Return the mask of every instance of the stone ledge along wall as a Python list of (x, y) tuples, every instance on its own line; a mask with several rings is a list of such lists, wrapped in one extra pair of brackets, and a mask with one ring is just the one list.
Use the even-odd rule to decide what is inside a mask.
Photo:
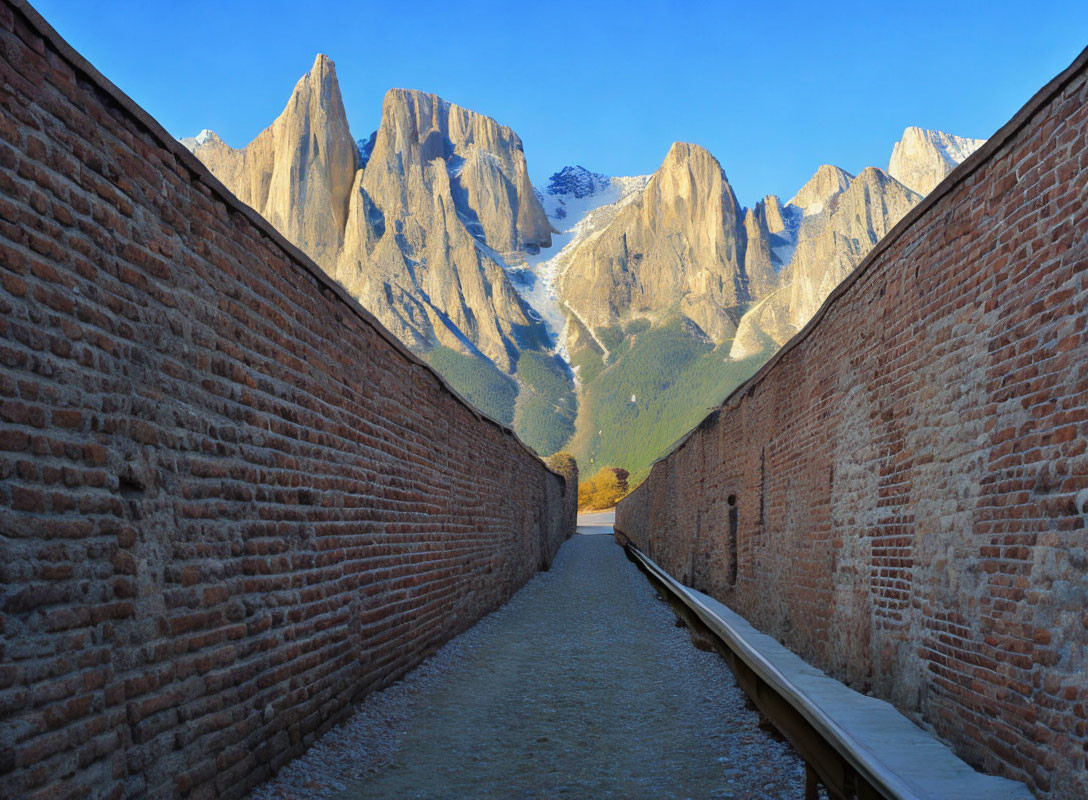
[(444, 642), (508, 599), (572, 534), (574, 485), (567, 486), (509, 432), (475, 413), (299, 252), (224, 189), (195, 158), (67, 46), (29, 7), (0, 1), (0, 731), (0, 796), (5, 798), (238, 797), (302, 751), (366, 692), (391, 683)]
[(884, 239), (805, 331), (653, 468), (646, 482), (619, 505), (617, 529), (678, 579), (719, 599), (810, 661), (860, 690), (887, 699), (949, 742), (973, 766), (1024, 781), (1042, 798), (1088, 797), (1088, 453), (1088, 87), (1085, 52)]

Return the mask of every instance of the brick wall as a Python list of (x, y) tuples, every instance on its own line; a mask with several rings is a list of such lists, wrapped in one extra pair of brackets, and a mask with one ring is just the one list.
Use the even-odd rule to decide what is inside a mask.
[(299, 252), (230, 195), (186, 150), (79, 57), (24, 4), (0, 2), (0, 708), (0, 797), (238, 797), (312, 742), (360, 696), (399, 677), (438, 646), (508, 599), (572, 533), (574, 494), (510, 433), (472, 411)]
[(890, 234), (801, 334), (652, 471), (647, 481), (618, 507), (618, 527), (675, 576), (720, 599), (807, 659), (857, 688), (888, 699), (946, 739), (973, 765), (1027, 782), (1041, 798), (1088, 797), (1088, 515), (1088, 325), (1088, 83), (1084, 76), (1088, 50)]

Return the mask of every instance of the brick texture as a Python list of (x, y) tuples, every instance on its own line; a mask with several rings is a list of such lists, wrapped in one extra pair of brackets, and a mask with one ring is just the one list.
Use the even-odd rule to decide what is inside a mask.
[(618, 528), (676, 577), (720, 599), (805, 658), (856, 688), (886, 698), (945, 739), (972, 765), (1026, 782), (1040, 798), (1088, 797), (1088, 508), (1088, 257), (1088, 83), (1084, 74), (1088, 50), (894, 230), (824, 307), (819, 318), (652, 470), (648, 480), (618, 507)]
[(508, 599), (573, 532), (575, 493), (506, 430), (474, 412), (295, 249), (227, 192), (185, 149), (80, 58), (28, 6), (0, 1), (0, 796), (5, 798), (238, 797), (301, 751), (367, 692), (394, 681), (441, 644)]

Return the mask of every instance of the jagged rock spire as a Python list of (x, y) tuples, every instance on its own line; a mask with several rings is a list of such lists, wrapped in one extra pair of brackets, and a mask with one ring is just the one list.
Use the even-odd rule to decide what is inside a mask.
[(298, 81), (282, 113), (245, 148), (232, 149), (210, 130), (183, 142), (241, 199), (253, 207), (324, 268), (331, 268), (340, 250), (348, 209), (348, 199), (359, 157), (357, 146), (351, 137), (333, 62), (327, 56), (318, 54), (310, 71)]

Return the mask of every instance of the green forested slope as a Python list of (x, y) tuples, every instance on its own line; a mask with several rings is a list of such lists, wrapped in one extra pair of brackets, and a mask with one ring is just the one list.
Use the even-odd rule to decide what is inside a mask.
[(592, 342), (571, 353), (583, 383), (576, 401), (571, 374), (556, 357), (529, 350), (520, 355), (516, 382), (482, 358), (459, 353), (447, 348), (437, 348), (426, 355), (430, 363), (467, 399), (490, 416), (514, 428), (522, 440), (545, 457), (563, 448), (575, 455), (583, 476), (593, 475), (603, 466), (621, 467), (630, 471), (632, 487), (645, 477), (651, 464), (763, 364), (771, 351), (740, 361), (728, 361), (729, 340), (716, 347), (688, 320), (676, 317), (654, 327), (642, 319), (621, 329), (600, 330), (598, 337), (608, 353)]
[(769, 356), (770, 352), (739, 361), (728, 361), (729, 340), (715, 348), (690, 322), (675, 318), (665, 325), (628, 331), (610, 352), (611, 363), (601, 369), (592, 381), (583, 386), (576, 435), (567, 450), (573, 452), (584, 474), (592, 474), (602, 466), (620, 466), (630, 471), (632, 487), (647, 474), (651, 463), (666, 451), (669, 446), (698, 423), (732, 391), (750, 377)]
[(521, 388), (515, 406), (514, 427), (521, 439), (543, 456), (550, 455), (561, 449), (574, 432), (574, 422), (577, 408), (573, 380), (566, 366), (554, 357), (534, 351), (524, 351), (518, 361), (518, 377)]
[(505, 425), (512, 425), (514, 420), (514, 409), (518, 388), (514, 380), (499, 370), (488, 361), (482, 358), (457, 352), (447, 347), (438, 347), (426, 354), (425, 358), (434, 369), (440, 373), (451, 386), (480, 410)]

